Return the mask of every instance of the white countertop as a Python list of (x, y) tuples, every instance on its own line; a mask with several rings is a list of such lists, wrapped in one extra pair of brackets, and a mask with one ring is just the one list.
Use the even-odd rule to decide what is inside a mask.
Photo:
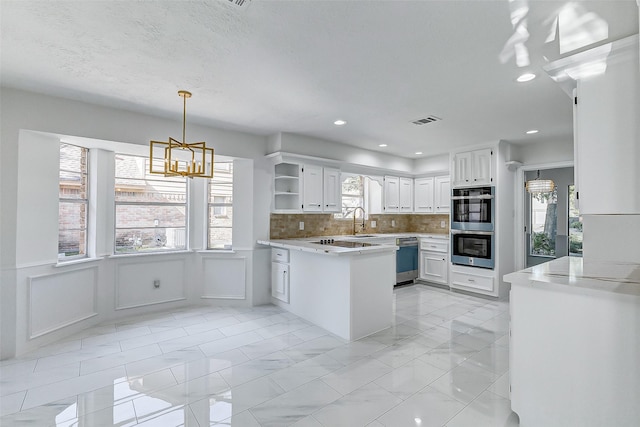
[[(297, 239), (286, 239), (258, 240), (257, 243), (259, 244), (293, 250), (298, 250), (323, 254), (336, 255), (352, 255), (370, 253), (384, 251), (394, 251), (399, 248), (394, 244), (385, 244), (372, 242), (372, 240), (386, 238), (413, 237), (423, 238), (422, 237), (446, 240), (449, 238), (448, 234), (401, 233), (395, 234), (364, 234), (354, 235), (322, 236)], [(313, 243), (322, 239), (331, 239), (343, 241), (351, 241), (367, 243), (374, 243), (372, 246), (353, 248), (349, 248)]]
[(534, 287), (538, 285), (554, 285), (559, 289), (578, 291), (591, 291), (627, 295), (640, 296), (640, 264), (634, 263), (592, 262), (583, 262), (583, 258), (569, 256), (505, 275), (503, 280), (518, 285), (526, 285)]

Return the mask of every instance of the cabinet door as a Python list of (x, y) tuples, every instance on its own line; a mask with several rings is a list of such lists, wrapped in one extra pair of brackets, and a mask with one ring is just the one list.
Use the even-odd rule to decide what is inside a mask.
[(272, 262), (272, 275), (271, 280), (272, 292), (272, 296), (284, 302), (289, 303), (289, 264), (280, 263), (276, 262)]
[(417, 213), (430, 213), (434, 212), (434, 177), (429, 177), (427, 178), (421, 178), (415, 179), (414, 186), (414, 211)]
[(482, 150), (477, 150), (472, 152), (472, 174), (473, 184), (490, 184), (492, 181), (492, 149), (484, 149)]
[(338, 169), (324, 168), (323, 173), (323, 212), (341, 212), (341, 185), (340, 172)]
[(420, 278), (431, 282), (443, 284), (448, 284), (448, 262), (445, 254), (421, 251), (420, 258)]
[(450, 210), (450, 200), (451, 196), (450, 191), (450, 180), (449, 176), (440, 176), (435, 178), (434, 182), (435, 184), (435, 194), (434, 198), (435, 212), (438, 213), (448, 213)]
[(399, 178), (399, 206), (400, 212), (409, 213), (413, 212), (413, 179), (409, 178)]
[(313, 165), (304, 165), (303, 170), (303, 211), (308, 212), (322, 212), (323, 184), (323, 180), (322, 167)]
[(390, 213), (399, 212), (399, 187), (399, 177), (385, 176), (384, 179), (384, 207), (385, 213)]
[(471, 152), (464, 152), (456, 154), (454, 157), (453, 168), (454, 171), (453, 176), (454, 186), (461, 186), (468, 185), (471, 180), (471, 173), (472, 165), (471, 156), (472, 158)]

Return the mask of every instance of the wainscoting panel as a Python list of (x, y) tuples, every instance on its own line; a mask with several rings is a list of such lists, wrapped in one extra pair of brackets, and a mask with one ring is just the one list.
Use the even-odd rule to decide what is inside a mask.
[(65, 272), (29, 277), (29, 333), (30, 339), (35, 338), (97, 315), (97, 277), (98, 267), (93, 267)]
[(203, 278), (203, 298), (236, 299), (246, 299), (246, 258), (228, 258), (207, 258), (203, 259), (203, 267), (204, 271)]
[(116, 266), (116, 310), (168, 302), (186, 299), (185, 259), (178, 260), (169, 260), (128, 263), (123, 263)]

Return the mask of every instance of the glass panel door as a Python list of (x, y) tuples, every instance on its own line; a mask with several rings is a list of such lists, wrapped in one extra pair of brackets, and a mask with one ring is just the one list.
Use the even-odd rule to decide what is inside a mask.
[(554, 191), (549, 193), (543, 193), (531, 194), (530, 209), (531, 207), (530, 217), (531, 221), (530, 228), (531, 232), (530, 243), (530, 256), (556, 257), (557, 215), (557, 188)]
[(568, 203), (568, 218), (569, 240), (569, 256), (582, 256), (582, 245), (583, 239), (582, 218), (576, 205), (575, 190), (575, 186), (570, 184), (568, 194), (569, 198)]

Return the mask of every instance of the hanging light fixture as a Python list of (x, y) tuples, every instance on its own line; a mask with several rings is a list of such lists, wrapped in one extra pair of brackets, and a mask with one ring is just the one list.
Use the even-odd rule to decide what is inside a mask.
[(529, 193), (534, 194), (545, 193), (549, 193), (553, 191), (555, 187), (555, 183), (551, 180), (546, 180), (540, 179), (540, 172), (538, 169), (536, 179), (527, 181), (526, 184), (526, 189)]
[(209, 178), (213, 178), (213, 170), (214, 152), (213, 148), (206, 148), (206, 142), (186, 143), (185, 133), (186, 125), (186, 100), (192, 96), (190, 92), (183, 90), (179, 90), (178, 95), (183, 98), (183, 115), (182, 142), (170, 137), (168, 142), (160, 141), (150, 141), (150, 173), (168, 176), (198, 177)]

